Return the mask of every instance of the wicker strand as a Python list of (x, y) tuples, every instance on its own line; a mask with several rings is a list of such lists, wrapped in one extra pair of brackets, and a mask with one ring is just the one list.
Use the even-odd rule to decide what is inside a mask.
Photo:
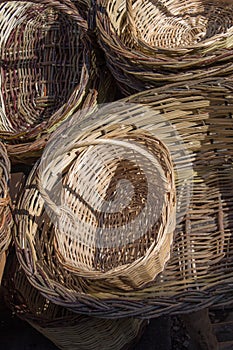
[(203, 79), (207, 80), (211, 77), (222, 77), (227, 76), (232, 77), (233, 68), (232, 67), (233, 27), (232, 4), (227, 4), (205, 0), (177, 0), (173, 1), (167, 0), (139, 0), (135, 1), (129, 0), (115, 0), (110, 2), (106, 0), (97, 0), (97, 9), (96, 24), (100, 44), (106, 55), (107, 62), (122, 92), (127, 95), (136, 92), (176, 82), (182, 84), (193, 79)]
[[(66, 14), (75, 21), (76, 21), (79, 26), (83, 29), (86, 30), (88, 29), (87, 22), (87, 21), (83, 19), (79, 12), (77, 8), (72, 2), (71, 0), (66, 0), (65, 3), (58, 0), (19, 0), (21, 1), (20, 2), (33, 3), (43, 5), (54, 8), (56, 10), (65, 14)], [(15, 0), (0, 0), (0, 3), (13, 2), (19, 2), (20, 1)]]
[(28, 281), (24, 273), (20, 267), (14, 256), (11, 255), (7, 263), (5, 277), (3, 281), (4, 289), (4, 297), (7, 304), (18, 317), (27, 322), (56, 345), (59, 349), (66, 350), (100, 350), (104, 348), (106, 350), (118, 350), (130, 348), (140, 338), (145, 326), (145, 322), (135, 319), (107, 320), (75, 314), (65, 308), (53, 304), (42, 296)]
[[(157, 132), (171, 154), (171, 158), (176, 170), (175, 175), (175, 183), (177, 195), (177, 210), (181, 210), (177, 217), (177, 224), (171, 253), (163, 269), (151, 283), (141, 288), (136, 288), (132, 281), (129, 290), (122, 290), (116, 278), (115, 272), (110, 270), (113, 283), (107, 286), (105, 281), (77, 276), (74, 271), (62, 264), (58, 253), (64, 254), (57, 241), (58, 233), (45, 208), (45, 203), (38, 190), (36, 182), (36, 166), (31, 174), (17, 207), (16, 216), (15, 238), (18, 259), (32, 285), (51, 301), (59, 305), (65, 306), (76, 312), (108, 318), (125, 317), (133, 316), (143, 318), (150, 318), (165, 314), (185, 313), (213, 305), (223, 306), (232, 303), (232, 290), (233, 268), (232, 256), (233, 248), (232, 230), (233, 226), (233, 188), (232, 184), (233, 132), (232, 128), (233, 94), (233, 82), (224, 79), (207, 83), (193, 81), (183, 87), (168, 86), (164, 88), (149, 90), (124, 99), (119, 108), (118, 130), (114, 123), (116, 116), (116, 108), (113, 114), (108, 105), (105, 110), (107, 115), (103, 131), (102, 121), (96, 118), (97, 125), (93, 125), (93, 118), (84, 118), (76, 126), (83, 140), (90, 134), (93, 139), (113, 137), (114, 133), (123, 136), (123, 130), (137, 132), (141, 129)], [(80, 159), (89, 160), (86, 165), (94, 164), (96, 157), (88, 158), (90, 150), (80, 154), (76, 151), (63, 158), (63, 170), (64, 188), (62, 200), (66, 199), (72, 209), (77, 205), (77, 169)], [(68, 235), (62, 249), (74, 259), (80, 251), (79, 243), (76, 248)], [(190, 162), (193, 170), (191, 179), (192, 187), (184, 186), (189, 172)], [(83, 250), (82, 258), (85, 265), (89, 264), (90, 250)], [(63, 124), (65, 131), (64, 144), (68, 144), (71, 136), (69, 128)], [(178, 141), (177, 132), (191, 157), (188, 157)], [(135, 251), (143, 248), (145, 241), (140, 240), (135, 247)], [(159, 249), (162, 256), (169, 250), (162, 245)], [(54, 181), (50, 175), (43, 178), (49, 184)], [(54, 146), (54, 160), (61, 150)], [(144, 105), (149, 106), (151, 113), (145, 114)], [(131, 279), (137, 278), (138, 268), (134, 274), (130, 272)], [(126, 103), (137, 104), (133, 107), (127, 108)], [(70, 161), (70, 157), (75, 160), (73, 165), (69, 167)], [(60, 164), (55, 162), (51, 166), (51, 170)], [(90, 174), (81, 165), (86, 177)], [(139, 277), (144, 278), (145, 267)], [(124, 285), (130, 281), (123, 280)], [(116, 265), (121, 263), (116, 259)], [(188, 196), (189, 201), (183, 200)], [(104, 115), (101, 109), (100, 116)], [(129, 267), (133, 265), (131, 260)], [(147, 264), (146, 258), (143, 263)]]

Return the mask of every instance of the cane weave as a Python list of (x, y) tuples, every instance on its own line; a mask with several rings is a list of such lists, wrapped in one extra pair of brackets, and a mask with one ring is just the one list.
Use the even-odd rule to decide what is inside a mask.
[(59, 349), (66, 350), (99, 350), (104, 349), (108, 350), (128, 349), (139, 339), (145, 327), (145, 322), (140, 320), (130, 318), (111, 320), (96, 318), (89, 316), (78, 315), (69, 311), (63, 307), (55, 305), (50, 302), (41, 295), (28, 281), (22, 269), (19, 265), (14, 256), (11, 256), (7, 263), (5, 277), (3, 281), (5, 289), (4, 296), (7, 304), (18, 317), (27, 322), (56, 345)]
[[(17, 230), (15, 230), (18, 258), (31, 283), (50, 300), (80, 313), (92, 312), (93, 315), (107, 317), (137, 316), (147, 318), (163, 314), (189, 312), (198, 308), (214, 305), (222, 305), (232, 302), (233, 259), (232, 259), (233, 246), (232, 235), (233, 216), (232, 217), (233, 193), (232, 166), (232, 129), (233, 100), (232, 99), (233, 84), (225, 80), (216, 82), (200, 83), (191, 82), (186, 87), (149, 90), (122, 100), (122, 109), (119, 111), (122, 121), (117, 123), (122, 126), (137, 125), (136, 130), (146, 130), (153, 125), (158, 138), (162, 139), (170, 153), (175, 172), (176, 195), (176, 229), (173, 236), (173, 245), (169, 259), (164, 268), (150, 284), (139, 289), (131, 286), (131, 290), (123, 290), (113, 284), (108, 288), (99, 280), (78, 276), (63, 266), (58, 258), (57, 251), (55, 223), (48, 208), (45, 208), (45, 203), (38, 190), (38, 167), (35, 167), (29, 178), (24, 193), (22, 194), (16, 212)], [(105, 129), (111, 125), (114, 131), (114, 114), (108, 106), (104, 112), (109, 113), (109, 119), (105, 119)], [(85, 126), (85, 117), (82, 126), (82, 133), (87, 132), (94, 126), (87, 117)], [(192, 167), (191, 188), (184, 183), (188, 179), (186, 174)], [(188, 153), (182, 153), (177, 132)], [(135, 103), (135, 108), (128, 108), (126, 103)], [(46, 199), (46, 207), (51, 207), (52, 204)], [(148, 114), (142, 113), (147, 105)]]
[(99, 41), (106, 55), (107, 62), (123, 93), (128, 95), (133, 92), (141, 91), (150, 88), (164, 85), (168, 83), (183, 83), (187, 80), (214, 77), (222, 77), (232, 75), (233, 35), (233, 25), (232, 4), (219, 1), (197, 0), (116, 0), (112, 1), (106, 0), (96, 0), (96, 23)]

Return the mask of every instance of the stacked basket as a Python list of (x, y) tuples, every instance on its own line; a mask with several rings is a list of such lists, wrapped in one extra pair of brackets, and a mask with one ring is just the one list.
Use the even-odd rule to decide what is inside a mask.
[(82, 18), (73, 2), (69, 1), (65, 3), (57, 1), (35, 1), (22, 2), (12, 1), (2, 1), (0, 6), (1, 22), (0, 30), (1, 38), (1, 48), (0, 52), (1, 62), (1, 93), (0, 138), (6, 142), (9, 154), (14, 161), (21, 162), (31, 162), (38, 158), (50, 135), (62, 121), (68, 117), (76, 110), (84, 106), (95, 104), (99, 100), (98, 93), (103, 97), (111, 86), (111, 80), (106, 70), (101, 71), (101, 78), (98, 66), (102, 63), (96, 60), (98, 54), (91, 45), (87, 33), (87, 21)]
[(90, 113), (78, 124), (75, 115), (57, 131), (47, 147), (40, 163), (36, 165), (27, 182), (26, 188), (18, 204), (16, 215), (17, 228), (16, 235), (17, 252), (20, 263), (32, 284), (50, 300), (80, 313), (91, 313), (103, 317), (117, 317), (134, 316), (147, 318), (166, 313), (172, 314), (191, 310), (213, 304), (223, 304), (231, 301), (231, 283), (233, 272), (231, 253), (232, 249), (232, 141), (231, 114), (233, 110), (232, 96), (233, 86), (224, 82), (205, 84), (191, 84), (184, 88), (169, 88), (161, 90), (150, 90), (104, 107), (96, 114)]
[(201, 79), (206, 80), (217, 77), (232, 76), (233, 67), (232, 63), (233, 47), (233, 28), (232, 3), (226, 4), (224, 2), (203, 0), (177, 0), (173, 1), (163, 0), (117, 0), (113, 1), (103, 0), (97, 0), (97, 27), (100, 44), (106, 55), (107, 62), (122, 91), (127, 94), (170, 83), (179, 83), (183, 84), (194, 79)]
[[(10, 167), (6, 149), (12, 162), (34, 165), (18, 198), (14, 213), (14, 241), (17, 257), (10, 255), (4, 280), (6, 300), (13, 310), (62, 349), (82, 348), (87, 349), (102, 348), (100, 338), (105, 339), (105, 349), (125, 349), (141, 334), (142, 320), (166, 314), (185, 313), (212, 305), (222, 306), (232, 302), (233, 253), (233, 130), (232, 126), (233, 104), (232, 60), (233, 32), (232, 6), (214, 5), (206, 0), (157, 1), (125, 0), (97, 0), (93, 8), (90, 1), (54, 0), (0, 1), (0, 67), (0, 137), (2, 142), (0, 166), (2, 181), (0, 248), (7, 249), (10, 240), (12, 220), (8, 186)], [(97, 43), (95, 33), (105, 54), (107, 64), (126, 98), (104, 105), (98, 104), (115, 99), (115, 87)]]

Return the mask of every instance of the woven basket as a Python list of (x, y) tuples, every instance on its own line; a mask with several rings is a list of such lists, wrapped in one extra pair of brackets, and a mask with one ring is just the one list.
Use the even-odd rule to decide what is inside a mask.
[(97, 18), (96, 22), (100, 44), (105, 52), (108, 64), (122, 91), (127, 94), (170, 83), (184, 82), (188, 80), (221, 76), (232, 75), (233, 67), (232, 63), (233, 47), (233, 24), (232, 5), (219, 1), (195, 0), (177, 0), (173, 1), (161, 0), (145, 0), (117, 0), (113, 1), (103, 0), (97, 0)]
[(12, 235), (11, 228), (12, 228), (13, 220), (11, 210), (11, 201), (9, 191), (10, 169), (10, 164), (6, 149), (4, 145), (0, 142), (0, 255), (7, 249), (10, 243)]
[(80, 15), (77, 8), (70, 0), (65, 2), (44, 0), (40, 1), (34, 0), (32, 1), (0, 1), (1, 26), (0, 24), (1, 46), (0, 55), (1, 65), (0, 84), (1, 88), (0, 101), (0, 138), (9, 144), (8, 151), (10, 156), (16, 151), (19, 158), (34, 156), (45, 144), (49, 133), (76, 109), (81, 106), (84, 98), (90, 90), (90, 80), (94, 77), (95, 61), (92, 50), (85, 33), (87, 29), (87, 23)]
[[(96, 75), (91, 81), (89, 85), (88, 93), (83, 97), (81, 105), (76, 108), (86, 110), (90, 108), (91, 110), (97, 107), (98, 104), (106, 101), (110, 101), (114, 99), (117, 91), (113, 83), (113, 79), (108, 70), (104, 67), (100, 72), (100, 68), (96, 71)], [(11, 160), (13, 164), (22, 163), (29, 165), (34, 164), (42, 154), (43, 150), (51, 136), (55, 132), (56, 128), (60, 125), (61, 121), (45, 131), (33, 141), (31, 141), (15, 144), (6, 144), (7, 150)], [(99, 74), (101, 73), (101, 77)]]
[[(219, 305), (232, 302), (232, 288), (233, 270), (232, 253), (233, 249), (232, 232), (233, 218), (231, 214), (233, 202), (232, 183), (232, 139), (233, 83), (220, 81), (207, 84), (190, 84), (186, 87), (149, 90), (124, 100), (122, 110), (118, 110), (123, 122), (117, 121), (124, 131), (125, 125), (135, 125), (135, 130), (146, 130), (152, 124), (159, 138), (163, 140), (170, 152), (173, 164), (176, 170), (177, 214), (177, 224), (171, 257), (164, 269), (150, 285), (139, 290), (123, 291), (118, 288), (106, 288), (101, 281), (79, 277), (62, 266), (58, 259), (54, 240), (56, 236), (55, 228), (48, 215), (42, 198), (36, 188), (36, 168), (29, 178), (24, 193), (19, 201), (16, 216), (17, 226), (16, 237), (17, 251), (20, 262), (32, 284), (49, 299), (58, 304), (65, 305), (77, 312), (86, 313), (91, 311), (93, 315), (104, 317), (117, 317), (134, 316), (148, 318), (167, 313), (171, 314), (187, 312), (214, 304)], [(190, 170), (190, 156), (192, 163), (192, 188), (183, 186)], [(110, 113), (106, 126), (116, 118), (116, 108), (113, 114), (107, 105), (105, 112)], [(82, 125), (82, 132), (90, 130), (90, 121), (87, 117), (87, 123)], [(188, 154), (181, 152), (177, 131)], [(126, 107), (126, 103), (137, 103), (133, 109)], [(138, 105), (140, 103), (150, 107), (146, 115), (144, 106)], [(80, 131), (80, 123), (76, 126)], [(189, 201), (183, 200), (189, 197)], [(74, 153), (70, 152), (72, 158)]]
[[(163, 270), (165, 264), (170, 256), (170, 247), (172, 242), (175, 225), (175, 194), (174, 171), (168, 149), (161, 140), (155, 137), (146, 130), (137, 129), (133, 123), (127, 126), (120, 125), (115, 121), (109, 121), (105, 116), (116, 110), (118, 103), (113, 103), (112, 107), (107, 106), (101, 109), (95, 116), (96, 121), (92, 121), (92, 115), (83, 122), (76, 124), (76, 116), (69, 121), (69, 126), (65, 123), (55, 134), (45, 151), (37, 173), (39, 190), (46, 203), (57, 217), (53, 218), (55, 226), (55, 245), (58, 257), (62, 265), (78, 276), (101, 282), (103, 287), (129, 289), (138, 288), (154, 280), (155, 276)], [(61, 193), (55, 191), (58, 183), (56, 174), (65, 174), (61, 179)], [(52, 192), (52, 199), (47, 191)]]
[(14, 256), (10, 256), (6, 268), (5, 278), (2, 283), (5, 288), (4, 296), (7, 304), (17, 316), (26, 321), (46, 337), (52, 341), (59, 349), (74, 350), (92, 350), (104, 349), (108, 350), (127, 349), (140, 338), (146, 322), (132, 318), (115, 320), (107, 320), (75, 314), (62, 307), (54, 305), (42, 296), (28, 281), (23, 271), (18, 264)]

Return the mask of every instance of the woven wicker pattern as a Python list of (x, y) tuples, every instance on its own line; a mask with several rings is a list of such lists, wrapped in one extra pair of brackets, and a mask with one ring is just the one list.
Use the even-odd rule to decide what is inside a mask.
[(100, 43), (105, 52), (108, 64), (117, 80), (122, 91), (126, 94), (169, 83), (186, 81), (192, 79), (207, 78), (211, 76), (223, 76), (232, 74), (232, 65), (233, 25), (232, 5), (223, 3), (204, 0), (177, 0), (173, 1), (163, 0), (143, 0), (118, 0), (113, 1), (103, 0), (97, 0), (97, 26)]
[[(62, 180), (61, 207), (59, 211), (56, 203), (51, 204), (51, 209), (58, 214), (59, 223), (55, 230), (57, 252), (62, 265), (76, 274), (86, 278), (102, 280), (103, 286), (110, 284), (117, 288), (129, 289), (139, 287), (153, 280), (157, 274), (163, 270), (165, 264), (169, 257), (175, 223), (175, 195), (174, 172), (168, 150), (162, 142), (148, 133), (135, 129), (135, 125), (123, 127), (118, 125), (110, 125), (105, 127), (97, 126), (95, 122), (92, 128), (78, 135), (73, 139), (65, 124), (56, 134), (43, 155), (45, 162), (41, 162), (38, 175), (40, 191), (47, 203), (51, 203), (45, 189), (48, 185), (53, 192), (51, 168), (54, 174), (59, 173), (66, 174)], [(75, 224), (70, 219), (70, 215), (66, 215), (67, 209), (74, 217)], [(62, 140), (60, 146), (58, 140)], [(59, 151), (54, 153), (55, 148)]]
[[(126, 116), (122, 112), (122, 125), (133, 120), (143, 126), (150, 125), (152, 115), (158, 132), (171, 153), (172, 161), (185, 165), (188, 160), (175, 152), (177, 146), (167, 123), (163, 122), (163, 116), (178, 132), (192, 156), (193, 170), (193, 189), (186, 215), (178, 220), (171, 257), (164, 270), (151, 285), (143, 289), (122, 292), (117, 289), (103, 289), (102, 284), (97, 281), (91, 284), (83, 278), (78, 278), (64, 269), (57, 261), (53, 243), (55, 235), (54, 227), (47, 216), (43, 206), (44, 202), (35, 188), (36, 182), (33, 172), (28, 180), (26, 189), (20, 200), (16, 217), (18, 229), (16, 239), (18, 255), (20, 262), (33, 285), (40, 290), (51, 300), (77, 311), (87, 312), (91, 310), (93, 314), (105, 317), (122, 317), (129, 315), (148, 318), (165, 313), (177, 313), (189, 311), (215, 303), (221, 305), (232, 301), (231, 285), (233, 276), (232, 253), (232, 190), (232, 118), (233, 102), (232, 97), (233, 85), (220, 80), (218, 83), (191, 85), (184, 88), (175, 88), (147, 91), (124, 100), (124, 102), (142, 103), (152, 107), (148, 117), (141, 117), (141, 110), (136, 108)], [(179, 198), (182, 191), (179, 184), (183, 182), (181, 175), (175, 180)]]
[(141, 334), (144, 327), (144, 322), (136, 319), (107, 320), (90, 317), (75, 314), (62, 307), (56, 306), (44, 298), (28, 281), (23, 271), (19, 266), (16, 260), (11, 256), (11, 263), (9, 260), (6, 268), (7, 274), (3, 282), (5, 289), (5, 298), (7, 303), (16, 314), (23, 320), (28, 322), (41, 333), (52, 341), (59, 349), (70, 350), (74, 350), (78, 349), (83, 350), (97, 350), (104, 349), (108, 350), (128, 349), (132, 344)]
[[(116, 92), (116, 88), (113, 83), (113, 79), (108, 70), (102, 68), (101, 75), (99, 70), (96, 71), (96, 76), (93, 77), (89, 86), (89, 91), (82, 99), (82, 103), (76, 108), (87, 111), (89, 108), (94, 109), (99, 103), (103, 103), (107, 101), (111, 101), (115, 96)], [(9, 155), (12, 162), (17, 163), (28, 163), (30, 164), (36, 161), (41, 155), (43, 150), (47, 143), (49, 139), (61, 122), (60, 122), (50, 126), (44, 133), (37, 137), (37, 139), (32, 142), (31, 141), (15, 144), (6, 144), (7, 150)], [(72, 112), (70, 109), (68, 116)]]
[[(232, 27), (233, 17), (231, 9), (223, 5), (219, 7), (219, 2), (216, 7), (215, 2), (197, 0), (195, 1), (170, 1), (166, 0), (158, 1), (138, 1), (126, 0), (126, 7), (128, 15), (128, 19), (127, 23), (129, 27), (135, 28), (135, 33), (139, 38), (150, 46), (167, 49), (172, 48), (180, 48), (189, 46), (193, 46), (199, 43), (204, 46), (203, 41), (210, 39), (213, 41), (218, 34), (224, 35)], [(120, 34), (120, 27), (114, 27)], [(123, 2), (119, 2), (119, 8)], [(109, 15), (111, 10), (109, 4)]]
[[(0, 32), (1, 36), (0, 43), (0, 53), (1, 67), (0, 84), (1, 88), (0, 99), (0, 137), (11, 144), (25, 144), (24, 152), (30, 148), (27, 143), (36, 140), (31, 148), (35, 151), (41, 146), (36, 144), (41, 135), (45, 134), (70, 115), (74, 109), (78, 108), (89, 89), (90, 71), (91, 50), (83, 32), (88, 24), (83, 20), (74, 4), (69, 0), (66, 5), (58, 1), (23, 2), (9, 1), (0, 5), (0, 13), (1, 17)], [(13, 146), (11, 146), (11, 154)]]
[(12, 235), (11, 230), (13, 222), (11, 210), (11, 202), (9, 192), (10, 167), (10, 164), (6, 150), (6, 149), (2, 143), (0, 143), (0, 224), (0, 255), (7, 249), (11, 240)]

